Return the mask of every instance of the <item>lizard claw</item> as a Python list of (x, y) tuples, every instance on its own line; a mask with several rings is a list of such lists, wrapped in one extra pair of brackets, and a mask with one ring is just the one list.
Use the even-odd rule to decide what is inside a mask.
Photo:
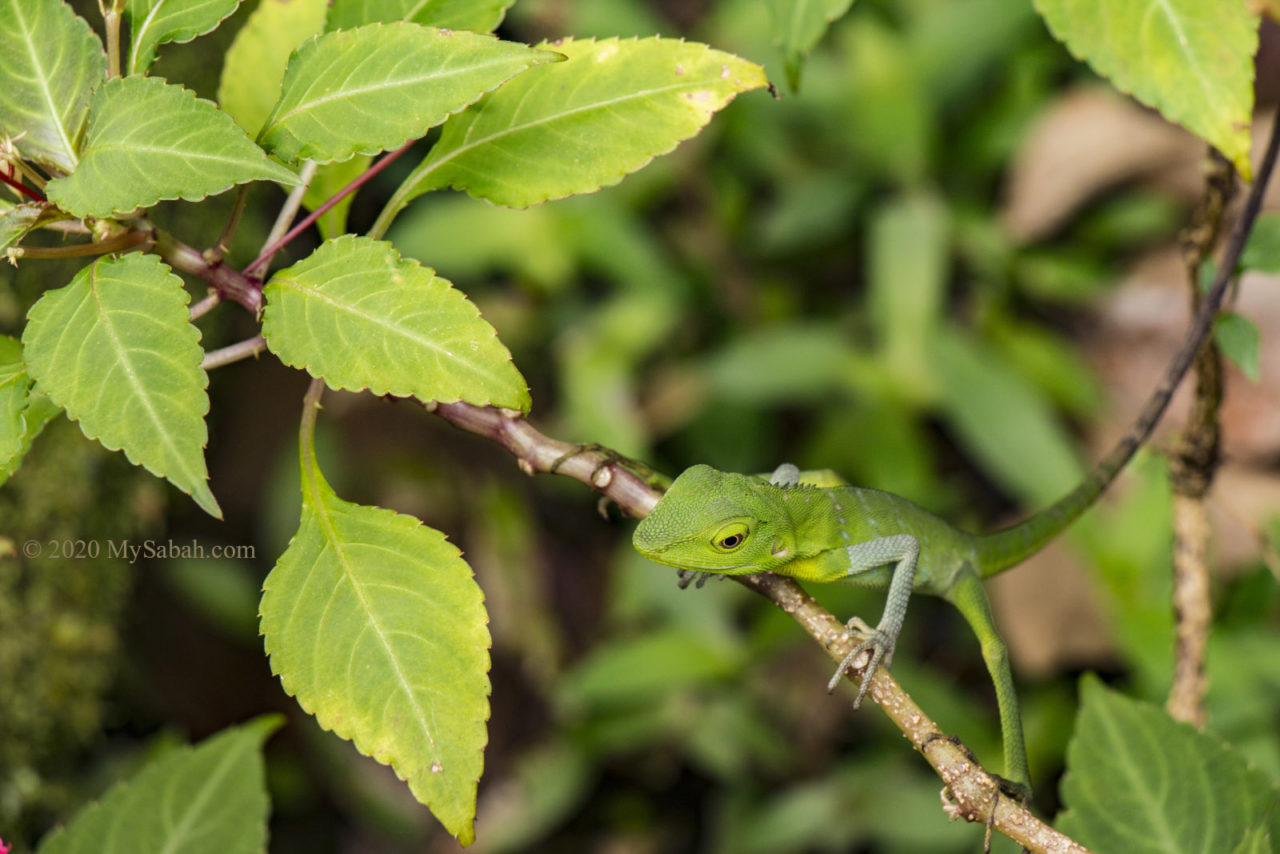
[(833, 692), (849, 667), (857, 656), (865, 650), (871, 650), (870, 660), (864, 670), (863, 677), (853, 704), (854, 709), (858, 708), (869, 689), (871, 680), (880, 665), (888, 666), (892, 658), (894, 639), (886, 632), (877, 627), (873, 628), (857, 617), (853, 617), (846, 624), (848, 629), (859, 632), (865, 638), (859, 643), (843, 658), (828, 684), (828, 693)]
[(677, 569), (678, 585), (681, 590), (687, 589), (692, 584), (697, 589), (701, 589), (710, 578), (722, 578), (725, 576), (714, 573), (697, 571), (681, 568)]

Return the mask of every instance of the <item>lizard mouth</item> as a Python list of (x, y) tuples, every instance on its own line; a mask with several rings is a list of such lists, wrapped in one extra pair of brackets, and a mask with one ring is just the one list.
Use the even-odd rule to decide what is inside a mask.
[(743, 574), (758, 571), (752, 565), (744, 563), (734, 564), (727, 564), (716, 562), (701, 562), (685, 556), (677, 557), (669, 554), (670, 549), (639, 549), (644, 556), (652, 561), (677, 568), (722, 574)]
[(750, 574), (760, 570), (749, 564), (700, 563), (687, 560), (674, 561), (656, 558), (653, 559), (670, 566), (691, 570), (718, 574), (733, 575)]

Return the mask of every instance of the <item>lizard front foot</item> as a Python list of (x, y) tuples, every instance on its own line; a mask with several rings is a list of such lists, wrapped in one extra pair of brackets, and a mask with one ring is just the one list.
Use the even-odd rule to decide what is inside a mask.
[(833, 692), (856, 657), (865, 650), (871, 650), (871, 657), (863, 673), (863, 677), (853, 704), (854, 709), (858, 708), (869, 689), (871, 680), (880, 665), (888, 666), (891, 662), (895, 639), (878, 627), (874, 628), (858, 617), (853, 617), (846, 623), (847, 629), (857, 632), (864, 637), (841, 661), (827, 686), (829, 693)]
[(709, 579), (714, 578), (723, 580), (725, 576), (721, 574), (678, 568), (677, 571), (678, 581), (678, 585), (681, 590), (687, 589), (691, 584), (697, 589), (701, 589)]

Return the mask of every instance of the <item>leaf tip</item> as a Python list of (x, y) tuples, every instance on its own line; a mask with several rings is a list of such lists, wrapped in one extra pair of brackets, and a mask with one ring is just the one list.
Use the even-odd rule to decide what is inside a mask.
[(799, 93), (802, 79), (803, 61), (802, 57), (789, 57), (785, 64), (785, 69), (788, 87), (793, 94)]
[(252, 733), (258, 737), (260, 743), (282, 728), (286, 722), (285, 716), (280, 713), (267, 713), (256, 716), (241, 726), (244, 730)]
[(196, 486), (191, 492), (192, 499), (208, 514), (219, 520), (223, 520), (223, 514), (219, 505), (216, 499), (206, 484), (202, 483)]
[(475, 839), (474, 822), (469, 820), (464, 827), (460, 828), (455, 835), (459, 843), (463, 847), (467, 847), (474, 843)]

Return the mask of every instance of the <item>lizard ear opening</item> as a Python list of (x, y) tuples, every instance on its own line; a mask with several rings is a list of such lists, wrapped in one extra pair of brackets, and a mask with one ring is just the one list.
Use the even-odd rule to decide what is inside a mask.
[(722, 526), (713, 533), (711, 540), (712, 545), (721, 552), (728, 553), (738, 550), (746, 542), (750, 532), (749, 526), (741, 521), (734, 521)]

